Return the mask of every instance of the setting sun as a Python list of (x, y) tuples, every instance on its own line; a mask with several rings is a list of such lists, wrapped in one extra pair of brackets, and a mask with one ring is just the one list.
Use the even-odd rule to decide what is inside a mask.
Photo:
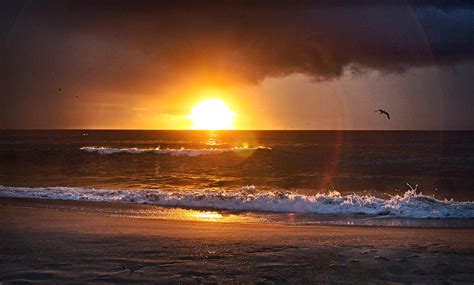
[(233, 129), (233, 125), (235, 113), (223, 100), (219, 99), (208, 99), (201, 102), (194, 106), (191, 112), (190, 118), (192, 121), (193, 129), (208, 130), (226, 130)]

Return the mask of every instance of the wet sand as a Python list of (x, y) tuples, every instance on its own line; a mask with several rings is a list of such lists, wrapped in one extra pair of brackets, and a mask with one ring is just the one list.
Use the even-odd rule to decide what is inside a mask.
[(474, 228), (411, 228), (389, 227), (312, 226), (176, 221), (119, 217), (54, 209), (22, 207), (0, 202), (0, 282), (49, 283), (103, 283), (238, 283), (424, 283), (428, 284), (449, 282), (470, 284), (474, 283)]

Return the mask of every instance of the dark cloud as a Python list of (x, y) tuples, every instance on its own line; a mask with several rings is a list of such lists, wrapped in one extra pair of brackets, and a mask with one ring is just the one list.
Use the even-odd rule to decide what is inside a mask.
[(19, 98), (36, 94), (49, 98), (46, 93), (61, 87), (67, 92), (83, 93), (89, 90), (132, 94), (151, 92), (158, 88), (183, 79), (204, 78), (216, 83), (250, 82), (256, 83), (270, 76), (282, 76), (294, 73), (302, 73), (320, 81), (340, 76), (347, 67), (356, 72), (362, 72), (367, 68), (377, 69), (383, 72), (403, 72), (412, 67), (439, 65), (453, 65), (472, 61), (474, 57), (474, 10), (471, 2), (453, 1), (201, 1), (36, 1), (21, 2), (5, 0), (2, 15), (2, 34), (5, 38), (3, 52), (4, 64), (2, 70), (7, 83), (3, 93)]
[(451, 64), (473, 60), (474, 54), (474, 11), (470, 5), (456, 2), (421, 2), (416, 5), (402, 4), (392, 1), (380, 2), (366, 1), (361, 5), (353, 5), (346, 1), (333, 5), (303, 1), (245, 1), (238, 4), (234, 1), (180, 1), (176, 2), (130, 1), (38, 1), (25, 5), (7, 37), (7, 67), (13, 73), (35, 72), (35, 65), (40, 73), (49, 71), (58, 77), (81, 78), (88, 82), (97, 80), (103, 84), (115, 82), (119, 79), (132, 80), (136, 77), (143, 79), (175, 77), (186, 72), (199, 72), (214, 77), (258, 81), (266, 77), (300, 73), (322, 79), (339, 76), (346, 66), (368, 67), (387, 71), (403, 71), (410, 67), (437, 64)]

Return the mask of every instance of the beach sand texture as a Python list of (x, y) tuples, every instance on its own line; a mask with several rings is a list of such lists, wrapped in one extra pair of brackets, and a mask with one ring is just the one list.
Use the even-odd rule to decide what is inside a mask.
[(473, 228), (410, 228), (388, 227), (311, 226), (174, 221), (117, 217), (55, 209), (20, 207), (3, 203), (0, 207), (0, 235), (1, 239), (0, 260), (0, 280), (4, 283), (86, 283), (184, 283), (188, 284), (209, 283), (260, 283), (264, 284), (303, 283), (420, 283), (431, 284), (458, 283), (471, 284), (474, 280), (474, 249)]

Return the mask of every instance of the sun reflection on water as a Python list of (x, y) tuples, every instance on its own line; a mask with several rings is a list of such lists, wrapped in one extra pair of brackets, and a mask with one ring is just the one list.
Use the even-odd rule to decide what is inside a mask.
[(256, 222), (255, 218), (248, 217), (246, 216), (229, 213), (221, 213), (214, 211), (199, 210), (185, 209), (173, 209), (167, 214), (173, 216), (172, 219), (193, 221), (210, 222), (224, 222), (222, 223), (230, 222), (245, 223), (252, 222)]
[(139, 218), (146, 218), (157, 219), (176, 220), (187, 221), (206, 222), (233, 223), (259, 223), (263, 221), (263, 219), (243, 214), (220, 212), (209, 210), (197, 210), (191, 209), (173, 208), (150, 206), (141, 206), (147, 208), (138, 210), (128, 211), (124, 216)]
[(222, 219), (223, 219), (223, 215), (219, 213), (206, 211), (207, 212), (197, 212), (191, 213), (191, 215), (199, 220), (206, 221), (218, 221)]

